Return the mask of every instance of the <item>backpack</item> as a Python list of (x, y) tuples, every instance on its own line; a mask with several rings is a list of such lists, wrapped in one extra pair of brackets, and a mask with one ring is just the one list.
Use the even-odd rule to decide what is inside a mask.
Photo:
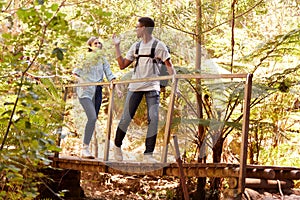
[[(158, 43), (158, 41), (156, 38), (153, 43), (151, 48), (151, 52), (150, 55), (139, 55), (139, 49), (141, 41), (136, 44), (135, 55), (137, 55), (136, 60), (135, 66), (134, 69), (134, 73), (135, 73), (138, 62), (140, 57), (148, 57), (152, 58), (153, 62), (153, 75), (156, 72), (155, 67), (157, 67), (159, 71), (159, 76), (164, 76), (169, 75), (168, 70), (167, 72), (167, 68), (164, 63), (164, 62), (159, 59), (154, 59), (155, 55), (155, 50)], [(161, 80), (160, 83), (160, 87), (163, 88), (167, 86), (168, 84), (168, 80)], [(167, 47), (169, 52), (170, 54), (170, 51), (168, 47)]]

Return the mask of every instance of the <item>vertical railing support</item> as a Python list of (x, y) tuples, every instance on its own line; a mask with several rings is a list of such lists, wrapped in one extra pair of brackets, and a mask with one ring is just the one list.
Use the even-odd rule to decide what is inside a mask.
[(112, 121), (114, 102), (114, 89), (115, 85), (114, 83), (110, 83), (112, 84), (110, 90), (109, 100), (108, 115), (106, 131), (107, 131), (105, 143), (104, 156), (104, 161), (108, 161), (109, 157), (110, 141), (112, 126)]
[(164, 136), (163, 146), (163, 150), (161, 160), (162, 164), (163, 163), (167, 162), (167, 159), (168, 145), (170, 141), (170, 132), (171, 128), (172, 118), (174, 107), (174, 103), (176, 95), (178, 80), (179, 79), (175, 78), (172, 86), (170, 100), (168, 108), (167, 116), (166, 121)]
[(188, 189), (186, 183), (185, 175), (184, 172), (182, 162), (180, 155), (179, 145), (178, 144), (178, 140), (176, 135), (173, 135), (173, 139), (174, 143), (175, 151), (176, 160), (178, 165), (179, 170), (179, 174), (181, 183), (184, 196), (184, 200), (189, 200), (189, 196)]
[[(59, 135), (57, 135), (56, 144), (59, 148), (60, 147), (61, 142), (62, 126), (61, 126), (57, 129), (56, 133)], [(68, 92), (68, 87), (65, 87), (61, 90), (64, 90), (61, 92), (63, 92), (62, 96), (64, 103), (66, 103), (67, 96)], [(61, 118), (61, 122), (65, 121), (64, 120), (65, 110), (64, 108), (63, 114), (62, 112)], [(55, 152), (54, 155), (55, 158), (58, 158), (59, 156), (59, 152)], [(65, 109), (65, 106), (64, 104), (64, 106)]]
[(245, 185), (246, 170), (247, 156), (248, 136), (249, 127), (250, 107), (251, 94), (252, 84), (252, 79), (253, 75), (252, 74), (248, 74), (246, 80), (244, 94), (244, 106), (243, 115), (242, 134), (242, 141), (240, 153), (240, 168), (238, 186), (238, 195), (241, 199), (242, 194), (244, 193)]

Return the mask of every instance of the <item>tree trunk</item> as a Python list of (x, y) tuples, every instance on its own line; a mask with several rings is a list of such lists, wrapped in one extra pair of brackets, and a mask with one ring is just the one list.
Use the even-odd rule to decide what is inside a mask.
[[(195, 68), (199, 70), (201, 69), (201, 54), (202, 34), (202, 15), (201, 0), (197, 0), (196, 2), (197, 10), (197, 23), (196, 32), (197, 36), (196, 41), (196, 62)], [(198, 178), (197, 181), (197, 190), (195, 195), (196, 195), (195, 199), (198, 199), (205, 200), (205, 194), (206, 178)], [(203, 118), (202, 99), (201, 85), (201, 81), (196, 79), (196, 83), (197, 87), (199, 93), (197, 94), (198, 116), (200, 119)], [(202, 145), (205, 137), (204, 136), (205, 134), (203, 125), (199, 125), (198, 128), (198, 136), (199, 140), (198, 143), (199, 151), (200, 151)], [(199, 153), (198, 162), (203, 163), (207, 162), (206, 161), (206, 155), (205, 157), (199, 155), (203, 152), (199, 152)], [(205, 151), (204, 154), (205, 155)]]
[[(212, 178), (211, 184), (210, 187), (209, 199), (212, 200), (219, 200), (220, 196), (221, 179), (219, 178)], [(214, 143), (213, 152), (213, 163), (219, 163), (221, 162), (221, 158), (224, 141), (224, 140), (221, 135), (217, 140), (215, 144)]]

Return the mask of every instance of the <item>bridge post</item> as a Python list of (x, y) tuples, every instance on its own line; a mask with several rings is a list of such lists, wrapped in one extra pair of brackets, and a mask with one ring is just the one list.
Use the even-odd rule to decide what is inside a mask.
[[(58, 134), (57, 137), (56, 141), (56, 145), (60, 147), (61, 142), (62, 126), (61, 126), (57, 129), (56, 133)], [(68, 92), (68, 87), (63, 87), (63, 95), (62, 97), (64, 102), (66, 103), (67, 96)], [(59, 156), (59, 152), (55, 152), (54, 155), (54, 157), (58, 158)], [(61, 121), (65, 120), (64, 119), (64, 111), (61, 115)]]
[(162, 164), (163, 163), (167, 162), (167, 159), (168, 145), (170, 141), (170, 134), (172, 119), (172, 117), (174, 109), (174, 103), (176, 95), (175, 95), (177, 88), (178, 80), (179, 79), (175, 78), (172, 86), (170, 98), (170, 102), (169, 103), (167, 115), (165, 129), (164, 135), (163, 148), (161, 160)]
[(246, 171), (247, 157), (248, 135), (249, 127), (250, 106), (251, 95), (252, 81), (252, 74), (248, 74), (246, 80), (244, 94), (244, 103), (243, 118), (242, 133), (242, 137), (240, 155), (240, 168), (238, 182), (238, 195), (241, 199), (243, 192), (244, 194), (245, 186)]
[(105, 143), (104, 156), (104, 161), (108, 161), (109, 157), (110, 141), (112, 126), (111, 128), (112, 122), (112, 114), (114, 103), (114, 89), (115, 85), (114, 83), (110, 83), (113, 84), (110, 90), (109, 100), (108, 115), (106, 131), (107, 131)]
[(188, 188), (187, 188), (185, 176), (182, 164), (182, 160), (181, 160), (179, 147), (178, 142), (177, 136), (175, 135), (173, 135), (173, 138), (175, 150), (175, 154), (178, 167), (179, 171), (179, 174), (181, 182), (183, 192), (184, 196), (184, 200), (189, 200), (189, 195)]

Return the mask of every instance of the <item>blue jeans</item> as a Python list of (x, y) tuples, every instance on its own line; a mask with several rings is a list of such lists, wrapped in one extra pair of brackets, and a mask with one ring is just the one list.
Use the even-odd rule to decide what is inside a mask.
[(94, 102), (95, 106), (96, 114), (98, 117), (99, 112), (102, 102), (102, 86), (98, 85), (97, 85), (95, 94), (94, 98)]
[(145, 144), (146, 148), (144, 154), (152, 154), (154, 150), (156, 141), (158, 126), (159, 101), (160, 99), (159, 91), (150, 91), (132, 92), (128, 91), (125, 104), (123, 113), (118, 126), (116, 133), (115, 140), (115, 145), (120, 148), (123, 140), (125, 136), (130, 123), (133, 118), (140, 103), (144, 95), (145, 95), (147, 106), (148, 127)]
[(90, 142), (95, 128), (96, 121), (98, 117), (98, 116), (102, 101), (102, 86), (98, 86), (97, 85), (96, 90), (93, 100), (92, 100), (88, 98), (79, 98), (79, 101), (83, 108), (86, 114), (87, 118), (87, 122), (85, 128), (84, 136), (83, 140), (84, 144), (89, 145)]

